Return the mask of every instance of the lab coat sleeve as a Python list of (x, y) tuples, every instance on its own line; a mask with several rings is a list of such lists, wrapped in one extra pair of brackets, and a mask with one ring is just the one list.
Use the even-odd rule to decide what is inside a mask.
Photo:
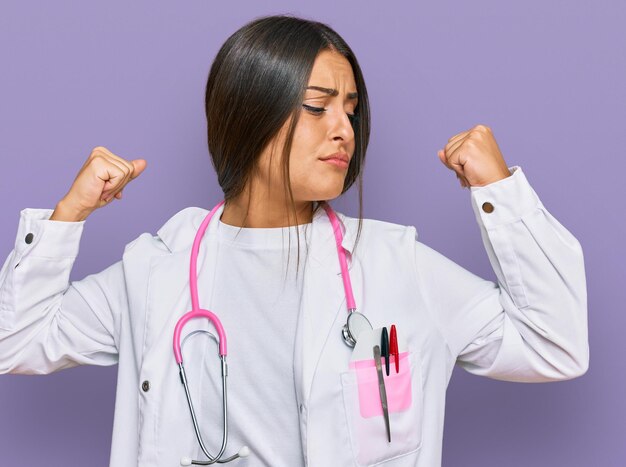
[(116, 327), (117, 317), (127, 305), (123, 269), (121, 260), (98, 273), (70, 283), (69, 276), (78, 253), (85, 221), (69, 222), (48, 220), (54, 210), (28, 208), (21, 210), (15, 246), (6, 259), (0, 272), (0, 373), (43, 374), (84, 364), (111, 365), (117, 363)]
[(587, 371), (589, 359), (587, 324), (587, 297), (583, 253), (578, 240), (548, 212), (529, 183), (520, 166), (510, 167), (512, 176), (485, 186), (471, 188), (471, 202), (489, 260), (497, 278), (497, 283), (480, 278), (420, 242), (415, 242), (418, 282), (451, 352), (459, 366), (471, 373), (505, 381), (536, 382), (564, 380), (580, 376)]

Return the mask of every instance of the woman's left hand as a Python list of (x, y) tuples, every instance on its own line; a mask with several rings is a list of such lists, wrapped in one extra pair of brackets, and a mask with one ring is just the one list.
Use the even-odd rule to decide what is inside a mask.
[(511, 174), (490, 128), (480, 124), (467, 131), (462, 132), (451, 137), (443, 150), (438, 150), (438, 156), (444, 165), (455, 172), (463, 187), (478, 186), (484, 186), (507, 177)]

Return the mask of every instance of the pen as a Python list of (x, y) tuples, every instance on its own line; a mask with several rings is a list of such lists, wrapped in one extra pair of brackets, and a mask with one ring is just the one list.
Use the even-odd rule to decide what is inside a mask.
[(389, 353), (389, 338), (387, 328), (383, 327), (381, 338), (381, 354), (385, 359), (385, 368), (386, 374), (388, 377), (390, 372)]
[(390, 346), (390, 353), (394, 355), (395, 363), (396, 373), (399, 373), (399, 356), (397, 336), (397, 332), (395, 324), (391, 325)]

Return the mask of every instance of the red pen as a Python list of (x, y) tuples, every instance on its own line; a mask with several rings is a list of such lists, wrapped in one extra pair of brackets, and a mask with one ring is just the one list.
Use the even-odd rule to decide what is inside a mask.
[(396, 373), (399, 373), (399, 354), (396, 328), (395, 324), (391, 326), (390, 337), (390, 348), (389, 353), (394, 355), (395, 363)]

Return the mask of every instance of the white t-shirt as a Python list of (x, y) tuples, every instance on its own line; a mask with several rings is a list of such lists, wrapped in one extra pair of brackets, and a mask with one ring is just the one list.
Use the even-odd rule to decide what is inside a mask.
[[(229, 225), (215, 218), (218, 223), (217, 233), (218, 253), (213, 262), (217, 278), (208, 303), (200, 304), (218, 315), (225, 329), (228, 345), (228, 386), (229, 434), (228, 445), (223, 458), (232, 455), (246, 444), (251, 452), (248, 458), (235, 461), (238, 466), (304, 466), (293, 370), (294, 342), (302, 292), (302, 279), (311, 224), (299, 224), (297, 236), (295, 226), (282, 228), (242, 228)], [(204, 440), (213, 456), (217, 453), (222, 437), (221, 377), (218, 356), (210, 351), (204, 369), (210, 374), (210, 382), (203, 391), (202, 413), (197, 413)], [(300, 239), (300, 266), (296, 277), (298, 246), (297, 238)], [(195, 458), (204, 459), (199, 446)], [(249, 391), (249, 386), (254, 386), (257, 390)]]

